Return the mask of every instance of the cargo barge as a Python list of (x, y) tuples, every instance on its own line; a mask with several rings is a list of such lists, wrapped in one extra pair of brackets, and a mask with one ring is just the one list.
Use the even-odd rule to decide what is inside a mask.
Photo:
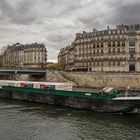
[(119, 92), (116, 88), (111, 87), (107, 87), (102, 90), (98, 92), (87, 92), (73, 91), (72, 88), (72, 84), (66, 83), (55, 83), (39, 82), (19, 81), (5, 81), (1, 80), (0, 83), (0, 97), (5, 98), (15, 99), (33, 102), (50, 104), (55, 105), (60, 105), (75, 108), (92, 110), (96, 112), (113, 113), (138, 113), (138, 111), (140, 107), (140, 96), (129, 96), (124, 93), (123, 94)]

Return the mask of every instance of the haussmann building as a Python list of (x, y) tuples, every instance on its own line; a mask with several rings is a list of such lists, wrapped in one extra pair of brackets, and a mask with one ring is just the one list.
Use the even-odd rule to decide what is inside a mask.
[(94, 28), (92, 32), (87, 32), (83, 31), (83, 33), (76, 33), (76, 37), (73, 43), (70, 45), (66, 47), (61, 49), (58, 56), (58, 61), (61, 66), (64, 70), (83, 71), (94, 71), (115, 72), (139, 72), (140, 70), (140, 24), (135, 24), (137, 25), (117, 25), (115, 29), (111, 29), (108, 27), (104, 30), (99, 31), (95, 29)]
[(2, 62), (4, 67), (19, 68), (37, 68), (46, 69), (47, 61), (47, 50), (44, 44), (42, 43), (36, 43), (26, 44), (24, 45), (19, 43), (15, 43), (17, 44), (9, 45), (7, 46), (1, 57), (2, 57)]

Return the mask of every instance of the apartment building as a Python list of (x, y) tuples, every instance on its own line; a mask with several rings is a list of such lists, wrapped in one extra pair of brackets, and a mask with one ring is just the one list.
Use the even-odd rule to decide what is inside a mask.
[(16, 68), (14, 67), (21, 68), (46, 68), (47, 60), (47, 50), (44, 44), (33, 43), (31, 44), (25, 44), (25, 45), (18, 43), (12, 45), (8, 45), (2, 56), (3, 56), (3, 65), (7, 67), (12, 67)]
[(46, 49), (44, 44), (32, 43), (33, 44), (29, 44), (25, 45), (24, 50), (24, 67), (40, 68), (46, 68), (47, 62), (47, 49)]
[(99, 31), (95, 29), (94, 28), (92, 32), (87, 32), (83, 31), (83, 33), (76, 33), (76, 35), (75, 39), (72, 43), (71, 45), (61, 49), (58, 56), (58, 60), (59, 64), (63, 66), (65, 70), (73, 70), (98, 71), (123, 72), (135, 72), (133, 71), (139, 72), (140, 70), (140, 26), (139, 24), (133, 25), (125, 25), (121, 24), (123, 25), (117, 25), (116, 28), (112, 29), (108, 26), (107, 29)]

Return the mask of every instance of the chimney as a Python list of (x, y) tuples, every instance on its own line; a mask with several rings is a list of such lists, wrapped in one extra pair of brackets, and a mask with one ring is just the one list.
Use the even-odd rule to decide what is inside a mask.
[(84, 32), (83, 30), (83, 34), (86, 34), (85, 30)]
[(108, 31), (110, 27), (108, 25), (107, 27)]
[(96, 28), (93, 28), (93, 31), (94, 33), (98, 31), (97, 30)]
[(76, 36), (77, 38), (80, 37), (81, 33), (76, 33)]

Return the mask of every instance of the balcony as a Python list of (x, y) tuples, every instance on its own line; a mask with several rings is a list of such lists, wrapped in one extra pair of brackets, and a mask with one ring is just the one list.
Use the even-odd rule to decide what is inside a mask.
[(136, 58), (135, 57), (131, 57), (130, 56), (129, 61), (136, 61)]
[(131, 53), (129, 57), (129, 61), (136, 61), (136, 58), (134, 53)]

